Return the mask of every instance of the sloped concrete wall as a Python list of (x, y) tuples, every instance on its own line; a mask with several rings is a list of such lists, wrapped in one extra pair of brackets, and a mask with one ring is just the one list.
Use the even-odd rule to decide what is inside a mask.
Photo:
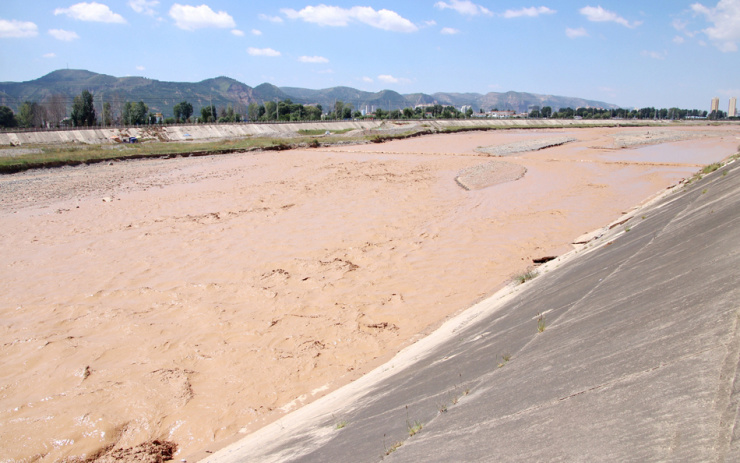
[(279, 136), (295, 133), (301, 130), (337, 130), (356, 129), (361, 130), (384, 129), (413, 129), (418, 128), (441, 129), (452, 127), (523, 127), (597, 125), (610, 126), (629, 123), (625, 121), (514, 119), (463, 119), (457, 120), (385, 121), (347, 121), (291, 123), (265, 123), (201, 124), (159, 127), (146, 126), (139, 128), (104, 128), (27, 132), (14, 132), (0, 133), (0, 145), (52, 144), (73, 143), (96, 144), (114, 143), (113, 138), (123, 136), (132, 136), (140, 138), (156, 138), (162, 141), (177, 141), (234, 138), (249, 136)]

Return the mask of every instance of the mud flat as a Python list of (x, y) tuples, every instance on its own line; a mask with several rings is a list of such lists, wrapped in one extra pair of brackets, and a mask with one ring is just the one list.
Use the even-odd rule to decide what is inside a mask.
[[(737, 151), (740, 129), (701, 127), (709, 136), (666, 145), (663, 153), (648, 153), (659, 162), (641, 160), (641, 149), (616, 151), (591, 148), (608, 144), (623, 128), (573, 129), (548, 131), (476, 132), (430, 136), (381, 144), (149, 161), (136, 161), (27, 172), (0, 177), (0, 240), (4, 257), (0, 282), (0, 352), (4, 374), (0, 392), (0, 461), (51, 461), (88, 456), (136, 461), (147, 449), (168, 453), (176, 443), (174, 458), (192, 460), (236, 436), (244, 435), (355, 379), (530, 267), (533, 259), (569, 251), (573, 238), (610, 222), (652, 194)], [(557, 136), (575, 137), (578, 141), (509, 158), (505, 161), (527, 172), (523, 177), (500, 183), (475, 148)], [(466, 191), (454, 181), (463, 173), (477, 172), (488, 186)], [(670, 161), (672, 149), (682, 151), (681, 159)]]
[(552, 138), (539, 138), (511, 143), (502, 145), (496, 145), (476, 148), (476, 151), (493, 156), (507, 156), (524, 152), (535, 151), (562, 145), (571, 142), (576, 141), (576, 139), (571, 137), (556, 137)]

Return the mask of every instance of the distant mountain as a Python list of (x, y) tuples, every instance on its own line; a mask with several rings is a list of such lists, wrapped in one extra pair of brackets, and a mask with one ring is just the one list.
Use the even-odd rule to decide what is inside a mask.
[(0, 82), (0, 105), (10, 106), (14, 111), (25, 101), (43, 102), (54, 94), (64, 95), (70, 107), (74, 97), (86, 89), (94, 93), (96, 104), (107, 101), (115, 105), (128, 101), (144, 101), (152, 111), (161, 112), (167, 116), (172, 115), (172, 107), (180, 101), (186, 100), (192, 103), (197, 113), (201, 107), (210, 103), (219, 108), (232, 104), (237, 111), (244, 113), (249, 103), (291, 99), (294, 103), (309, 104), (320, 104), (326, 112), (338, 101), (353, 105), (355, 109), (377, 109), (392, 110), (424, 104), (450, 105), (459, 108), (467, 104), (475, 110), (508, 109), (524, 113), (531, 106), (550, 106), (555, 110), (566, 107), (585, 107), (618, 108), (613, 104), (579, 98), (516, 92), (477, 94), (479, 93), (448, 93), (440, 92), (432, 94), (417, 93), (403, 95), (391, 90), (368, 92), (348, 87), (335, 87), (318, 90), (293, 87), (278, 87), (268, 83), (264, 83), (254, 88), (230, 78), (222, 76), (193, 83), (159, 81), (142, 77), (115, 77), (83, 70), (64, 70), (52, 72), (38, 79), (25, 82)]

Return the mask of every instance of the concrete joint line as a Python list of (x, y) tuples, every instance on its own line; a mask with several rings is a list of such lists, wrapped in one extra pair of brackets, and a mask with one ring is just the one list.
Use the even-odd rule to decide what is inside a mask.
[(716, 409), (720, 416), (718, 433), (715, 447), (717, 451), (717, 462), (727, 461), (727, 456), (731, 449), (733, 440), (738, 436), (734, 436), (740, 405), (740, 390), (736, 390), (740, 384), (740, 370), (738, 366), (740, 359), (740, 308), (736, 313), (731, 337), (726, 346), (727, 351), (720, 371), (719, 386), (715, 403)]
[[(621, 376), (615, 379), (593, 386), (587, 388), (559, 398), (553, 399), (545, 403), (539, 404), (499, 418), (498, 417), (497, 421), (503, 420), (532, 412), (579, 396), (607, 387), (630, 381), (652, 373), (662, 369), (684, 361), (690, 358), (695, 357), (719, 348), (718, 346), (713, 346), (677, 358), (670, 362), (664, 363), (630, 374)], [(736, 402), (740, 401), (740, 390), (737, 395)], [(738, 348), (740, 353), (740, 336), (738, 336)], [(740, 379), (739, 377), (737, 383), (740, 384)], [(738, 370), (738, 376), (740, 376), (740, 370)]]

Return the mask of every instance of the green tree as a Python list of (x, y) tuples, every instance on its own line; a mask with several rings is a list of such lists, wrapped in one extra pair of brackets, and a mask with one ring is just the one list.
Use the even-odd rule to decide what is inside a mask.
[(264, 103), (265, 109), (265, 113), (263, 117), (264, 120), (276, 120), (277, 116), (277, 106), (276, 102), (272, 101), (267, 101)]
[(34, 102), (26, 101), (20, 106), (18, 113), (17, 118), (19, 126), (25, 128), (35, 127), (34, 120), (34, 114), (38, 109), (38, 104)]
[(181, 102), (176, 104), (173, 108), (173, 116), (177, 122), (185, 122), (189, 120), (193, 113), (193, 105), (185, 100)]
[(148, 123), (148, 106), (141, 101), (137, 103), (127, 102), (124, 105), (122, 114), (123, 124), (128, 125), (140, 125)]
[(200, 111), (201, 113), (200, 122), (206, 123), (215, 122), (217, 117), (217, 112), (215, 106), (211, 105), (202, 107)]
[(322, 115), (323, 111), (321, 105), (318, 105), (314, 106), (307, 106), (305, 107), (307, 120), (321, 120)]
[(552, 108), (549, 106), (543, 106), (545, 107), (541, 108), (540, 113), (541, 117), (546, 118), (547, 118), (551, 117), (552, 113)]
[(350, 104), (345, 104), (342, 110), (341, 118), (344, 119), (351, 119), (352, 117), (352, 105)]
[(386, 118), (388, 113), (381, 108), (378, 108), (375, 112), (375, 116), (377, 119), (381, 119)]
[(471, 118), (473, 114), (473, 111), (472, 107), (468, 107), (465, 113), (466, 118)]
[(396, 109), (392, 110), (391, 110), (389, 114), (389, 118), (395, 120), (400, 119), (401, 115), (402, 114), (400, 110)]
[(96, 124), (96, 114), (93, 102), (93, 95), (87, 90), (83, 90), (81, 94), (75, 97), (73, 103), (71, 117), (73, 123), (75, 127), (86, 126), (92, 126)]
[(13, 127), (17, 126), (17, 121), (15, 116), (13, 112), (9, 107), (5, 106), (0, 106), (0, 127)]
[(102, 118), (103, 124), (104, 126), (108, 126), (112, 125), (113, 120), (112, 117), (112, 113), (111, 106), (110, 102), (105, 102), (103, 106), (103, 111)]
[(344, 103), (341, 101), (336, 101), (334, 107), (334, 111), (332, 115), (331, 116), (332, 119), (341, 119), (343, 114)]
[(403, 109), (403, 117), (407, 119), (412, 119), (414, 115), (414, 112), (412, 108), (408, 107)]

